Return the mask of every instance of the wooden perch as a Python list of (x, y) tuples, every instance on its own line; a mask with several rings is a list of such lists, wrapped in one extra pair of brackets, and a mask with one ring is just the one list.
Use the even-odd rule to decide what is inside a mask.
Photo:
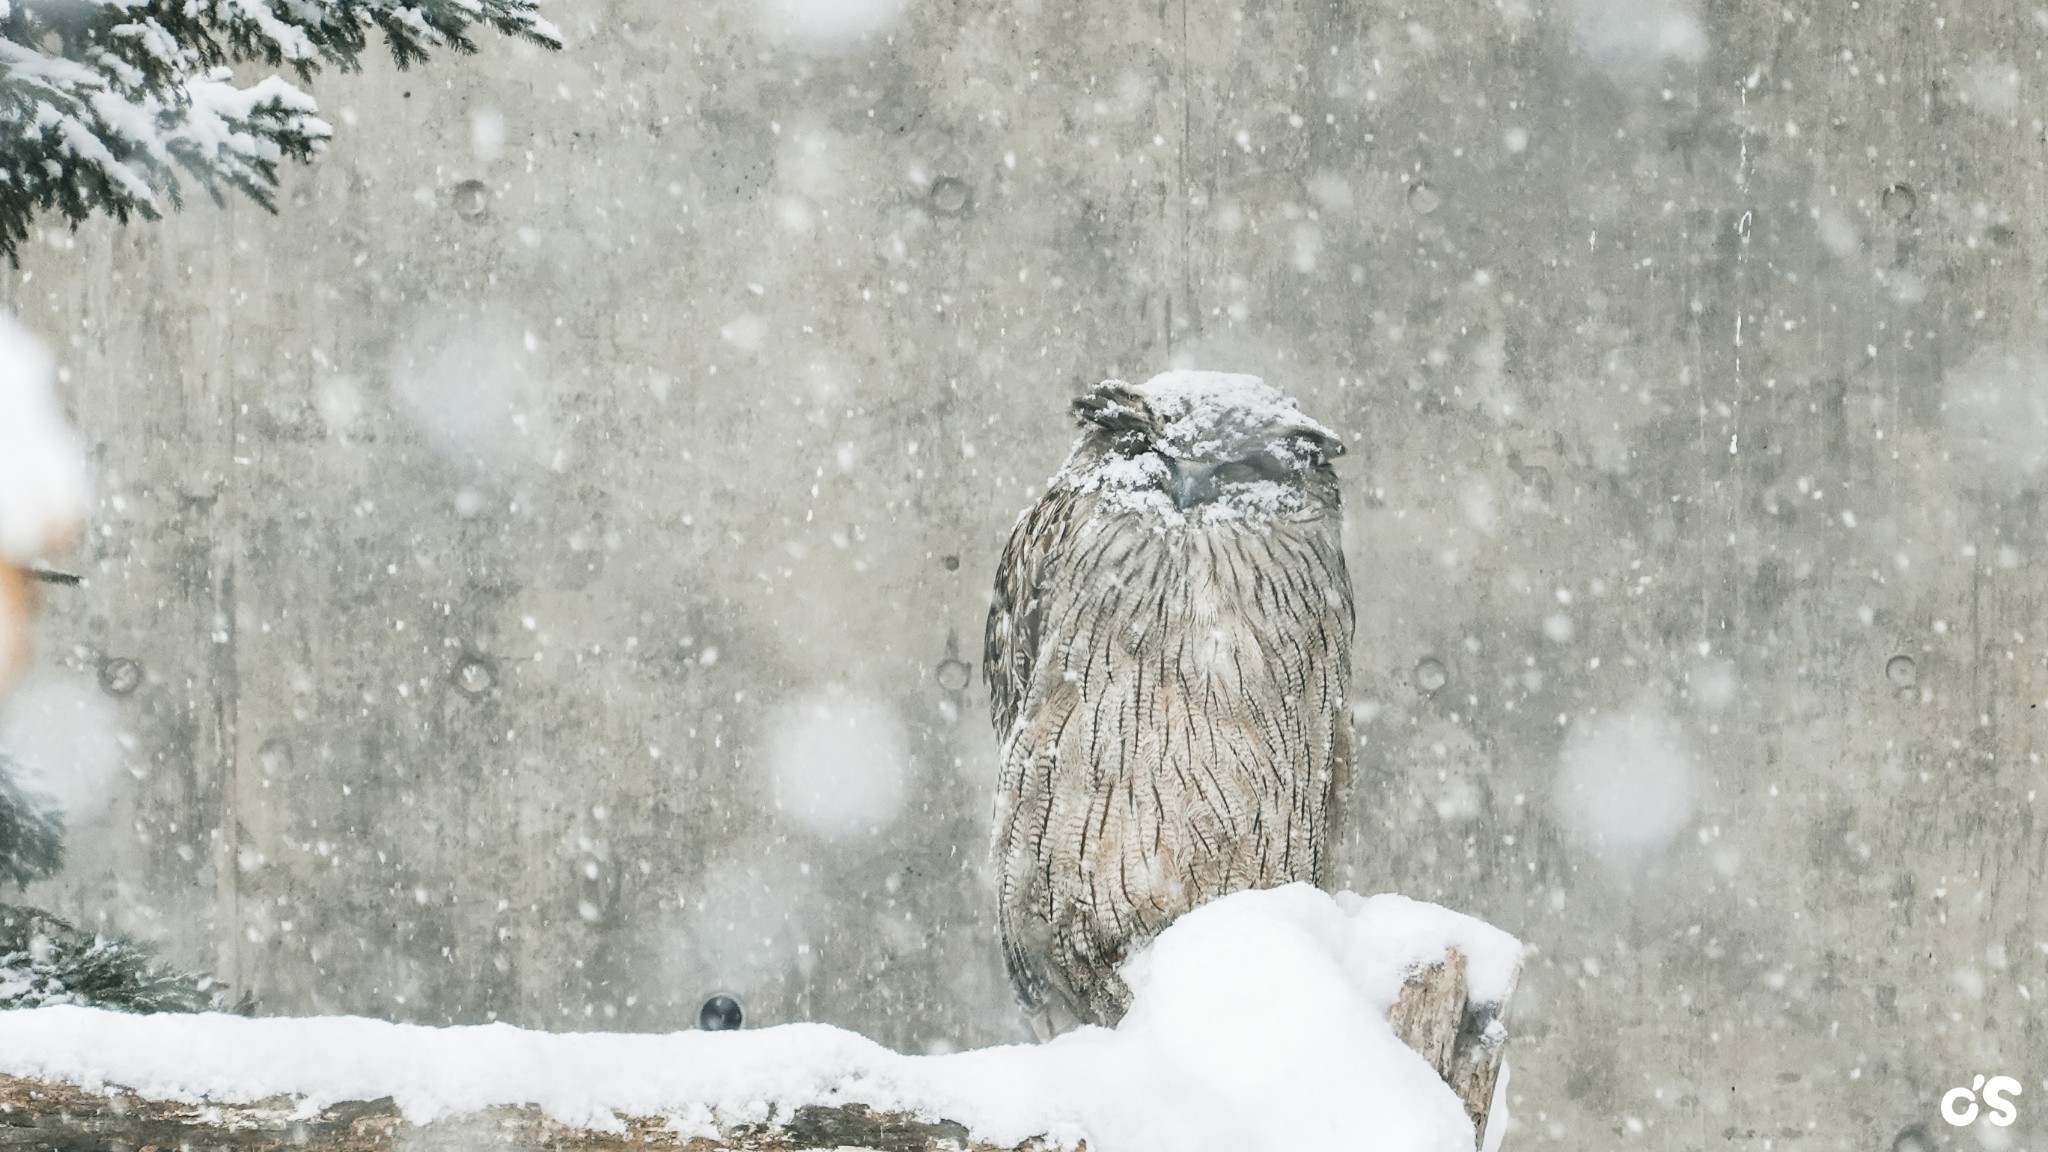
[(343, 1103), (308, 1119), (293, 1119), (294, 1102), (285, 1098), (252, 1105), (193, 1105), (143, 1099), (127, 1093), (104, 1094), (71, 1086), (0, 1076), (0, 1150), (30, 1149), (66, 1152), (251, 1152), (274, 1149), (313, 1152), (481, 1152), (484, 1148), (557, 1152), (792, 1152), (799, 1149), (872, 1149), (881, 1152), (1036, 1152), (1035, 1142), (1009, 1148), (970, 1141), (961, 1125), (872, 1112), (862, 1106), (804, 1107), (785, 1125), (740, 1126), (726, 1131), (721, 1139), (682, 1138), (660, 1118), (628, 1118), (623, 1132), (605, 1132), (562, 1125), (532, 1107), (500, 1107), (419, 1126), (405, 1123), (392, 1100)]
[(1424, 967), (1410, 976), (1394, 1006), (1389, 1010), (1389, 1021), (1401, 1041), (1420, 1053), (1459, 1096), (1473, 1124), (1478, 1146), (1484, 1148), (1488, 1117), (1505, 1050), (1507, 1034), (1505, 1021), (1506, 997), (1497, 1003), (1474, 1003), (1469, 1000), (1465, 957), (1456, 949), (1449, 950), (1444, 961)]
[[(622, 1133), (574, 1128), (549, 1119), (534, 1107), (501, 1107), (420, 1126), (406, 1123), (391, 1100), (341, 1103), (310, 1118), (293, 1118), (297, 1101), (282, 1098), (251, 1105), (189, 1104), (147, 1099), (122, 1091), (99, 1092), (68, 1085), (0, 1076), (0, 1152), (29, 1149), (69, 1152), (166, 1152), (275, 1149), (314, 1152), (473, 1152), (483, 1149), (583, 1152), (682, 1150), (686, 1152), (793, 1152), (800, 1149), (864, 1149), (879, 1152), (1038, 1152), (1036, 1140), (1012, 1147), (975, 1142), (960, 1124), (875, 1112), (859, 1105), (802, 1107), (785, 1123), (731, 1127), (717, 1140), (681, 1137), (661, 1118), (627, 1117)], [(1465, 956), (1452, 949), (1443, 961), (1417, 970), (1388, 1015), (1398, 1037), (1422, 1054), (1460, 1096), (1483, 1147), (1487, 1114), (1505, 1045), (1504, 1004), (1475, 1004), (1468, 1001)]]

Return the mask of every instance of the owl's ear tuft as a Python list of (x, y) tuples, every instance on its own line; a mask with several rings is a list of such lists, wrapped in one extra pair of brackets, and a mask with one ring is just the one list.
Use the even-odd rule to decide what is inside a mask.
[(1148, 432), (1153, 426), (1153, 416), (1145, 402), (1127, 382), (1108, 379), (1073, 401), (1071, 409), (1078, 422), (1085, 427), (1096, 427), (1113, 433)]

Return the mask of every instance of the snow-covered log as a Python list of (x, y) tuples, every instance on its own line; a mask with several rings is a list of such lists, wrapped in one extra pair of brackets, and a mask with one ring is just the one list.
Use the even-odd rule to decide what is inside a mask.
[(1441, 962), (1425, 966), (1410, 976), (1389, 1014), (1389, 1021), (1400, 1040), (1422, 1055), (1460, 1098), (1482, 1148), (1487, 1146), (1488, 1127), (1503, 1066), (1507, 1036), (1505, 1012), (1514, 981), (1491, 1003), (1472, 998), (1467, 977), (1468, 962), (1462, 952), (1452, 947)]
[(785, 1124), (738, 1125), (716, 1137), (677, 1127), (660, 1118), (629, 1118), (610, 1131), (561, 1124), (534, 1107), (499, 1107), (421, 1125), (408, 1123), (390, 1099), (343, 1103), (303, 1116), (288, 1099), (257, 1105), (223, 1106), (152, 1100), (123, 1092), (97, 1092), (70, 1085), (0, 1076), (0, 1149), (101, 1148), (149, 1149), (301, 1149), (311, 1152), (449, 1152), (486, 1148), (608, 1152), (672, 1149), (705, 1152), (718, 1150), (873, 1149), (889, 1152), (1022, 1152), (1040, 1145), (997, 1146), (970, 1140), (961, 1125), (872, 1112), (858, 1105), (803, 1108)]
[(1367, 899), (1295, 885), (1221, 899), (1184, 917), (1123, 969), (1135, 995), (1130, 1013), (1116, 1029), (1083, 1028), (1047, 1043), (932, 1056), (902, 1056), (840, 1029), (801, 1023), (751, 1031), (649, 1035), (535, 1033), (503, 1025), (436, 1029), (351, 1018), (244, 1018), (217, 1014), (136, 1016), (67, 1006), (0, 1014), (0, 1148), (45, 1146), (390, 1148), (1015, 1149), (1082, 1146), (1098, 1152), (1246, 1152), (1365, 1146), (1388, 1152), (1469, 1152), (1481, 1140), (1505, 1034), (1501, 1012), (1520, 965), (1520, 945), (1493, 927), (1437, 907), (1387, 895)]

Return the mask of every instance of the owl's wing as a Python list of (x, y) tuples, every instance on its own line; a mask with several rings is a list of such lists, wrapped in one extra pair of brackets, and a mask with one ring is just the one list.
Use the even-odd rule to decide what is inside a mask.
[[(1351, 653), (1357, 623), (1352, 581), (1343, 549), (1340, 526), (1333, 530), (1317, 540), (1314, 552), (1329, 614), (1320, 633), (1322, 644), (1321, 663), (1329, 671), (1326, 686), (1330, 724), (1330, 772), (1326, 826), (1334, 832), (1318, 846), (1315, 876), (1317, 885), (1329, 889), (1335, 884), (1335, 845), (1328, 841), (1340, 838), (1347, 827), (1357, 749), (1350, 715)], [(1333, 481), (1330, 523), (1341, 526), (1342, 519)]]
[(1071, 517), (1074, 493), (1058, 484), (1019, 519), (1008, 540), (998, 566), (992, 603), (985, 631), (983, 670), (991, 691), (991, 719), (999, 742), (1008, 737), (1028, 690), (1042, 634), (1043, 603)]

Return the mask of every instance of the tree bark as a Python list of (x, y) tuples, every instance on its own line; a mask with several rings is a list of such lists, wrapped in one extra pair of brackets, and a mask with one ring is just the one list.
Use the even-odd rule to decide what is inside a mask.
[(679, 1136), (660, 1118), (626, 1117), (624, 1132), (605, 1132), (562, 1125), (532, 1107), (501, 1107), (423, 1125), (405, 1123), (391, 1099), (338, 1104), (309, 1119), (293, 1119), (294, 1100), (277, 1099), (251, 1105), (196, 1105), (146, 1099), (124, 1092), (101, 1093), (68, 1085), (0, 1076), (0, 1150), (32, 1149), (44, 1152), (237, 1152), (290, 1149), (294, 1152), (478, 1152), (483, 1149), (511, 1149), (523, 1152), (793, 1152), (800, 1149), (858, 1148), (897, 1152), (1038, 1152), (1035, 1140), (1012, 1148), (971, 1141), (964, 1126), (872, 1111), (860, 1105), (800, 1108), (786, 1125), (735, 1126), (715, 1140)]
[(1507, 996), (1497, 1003), (1472, 1002), (1469, 998), (1465, 956), (1451, 948), (1442, 962), (1426, 966), (1410, 976), (1394, 1006), (1389, 1010), (1389, 1021), (1399, 1039), (1422, 1055), (1459, 1096), (1473, 1124), (1478, 1147), (1484, 1148), (1491, 1104), (1502, 1063), (1507, 1036), (1505, 1016)]
[[(65, 1152), (195, 1152), (289, 1149), (307, 1152), (473, 1152), (483, 1148), (560, 1152), (793, 1152), (800, 1149), (870, 1149), (879, 1152), (1041, 1152), (1036, 1140), (1012, 1148), (973, 1141), (965, 1126), (873, 1111), (861, 1105), (801, 1107), (786, 1123), (729, 1128), (717, 1139), (680, 1137), (661, 1118), (626, 1117), (622, 1133), (563, 1126), (532, 1107), (501, 1107), (419, 1126), (404, 1122), (392, 1100), (340, 1103), (308, 1119), (294, 1119), (296, 1100), (280, 1098), (249, 1105), (192, 1104), (146, 1099), (121, 1090), (96, 1091), (65, 1084), (0, 1076), (0, 1152), (31, 1149)], [(1505, 1045), (1504, 1004), (1471, 1004), (1467, 991), (1465, 957), (1453, 949), (1443, 961), (1420, 969), (1409, 980), (1388, 1016), (1398, 1036), (1423, 1055), (1461, 1098), (1483, 1147), (1487, 1114)]]

